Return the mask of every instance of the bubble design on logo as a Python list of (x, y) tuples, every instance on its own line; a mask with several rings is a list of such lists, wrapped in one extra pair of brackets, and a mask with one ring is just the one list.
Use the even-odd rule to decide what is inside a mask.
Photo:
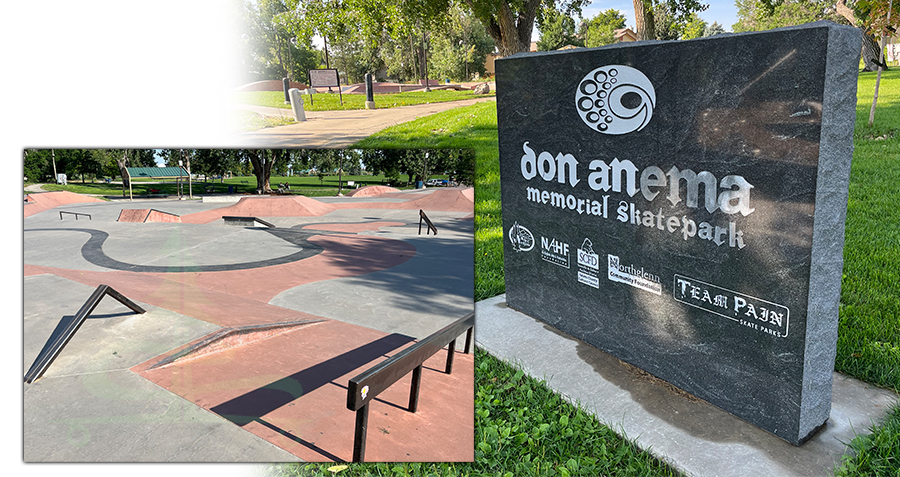
[(575, 100), (576, 108), (582, 120), (594, 130), (604, 134), (619, 135), (643, 129), (651, 119), (656, 100), (655, 91), (649, 79), (637, 69), (622, 65), (607, 65), (593, 70), (582, 79), (576, 91)]

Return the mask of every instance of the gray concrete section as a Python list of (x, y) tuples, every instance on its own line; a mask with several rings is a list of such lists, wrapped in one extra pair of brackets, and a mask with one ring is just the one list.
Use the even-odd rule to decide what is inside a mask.
[(899, 396), (895, 394), (834, 372), (831, 416), (825, 428), (800, 447), (794, 446), (724, 411), (668, 385), (579, 340), (506, 306), (504, 295), (476, 303), (476, 342), (487, 351), (508, 362), (516, 363), (532, 376), (546, 380), (550, 387), (582, 405), (602, 422), (633, 439), (641, 446), (691, 475), (741, 476), (754, 475), (804, 476), (829, 474), (844, 452), (846, 443), (881, 419)]
[[(57, 462), (88, 461), (99, 462), (172, 461), (213, 462), (224, 461), (280, 461), (297, 460), (291, 454), (133, 373), (129, 368), (171, 349), (216, 330), (218, 326), (141, 303), (148, 313), (136, 315), (111, 297), (105, 297), (41, 378), (23, 388), (24, 460), (28, 462)], [(24, 279), (24, 373), (29, 368), (62, 317), (74, 315), (93, 291), (91, 287), (51, 275), (35, 275)]]
[(24, 461), (29, 462), (269, 462), (296, 461), (296, 457), (266, 441), (154, 384), (128, 369), (57, 377), (46, 377), (24, 388)]
[[(43, 376), (45, 378), (127, 369), (184, 343), (219, 329), (216, 325), (137, 302), (148, 313), (136, 314), (113, 298), (106, 295)], [(50, 275), (37, 275), (24, 278), (24, 372), (28, 370), (48, 339), (64, 316), (74, 316), (94, 291), (92, 287)]]
[(147, 204), (133, 205), (126, 201), (84, 204), (73, 204), (72, 210), (92, 214), (92, 220), (60, 220), (56, 209), (25, 218), (24, 259), (27, 264), (94, 271), (106, 270), (110, 268), (86, 260), (82, 254), (82, 247), (92, 238), (89, 233), (71, 230), (80, 229), (100, 230), (110, 235), (101, 242), (102, 254), (110, 259), (132, 265), (172, 267), (226, 265), (276, 259), (297, 253), (301, 247), (258, 229), (225, 226), (222, 220), (207, 224), (152, 223), (128, 223), (115, 221), (123, 208), (155, 208), (180, 215), (223, 207), (221, 203), (204, 204), (198, 201), (168, 201), (164, 204)]
[[(416, 254), (414, 258), (400, 265), (384, 270), (359, 276), (342, 278), (303, 285), (284, 291), (271, 300), (271, 304), (372, 328), (389, 333), (400, 333), (418, 338), (423, 338), (472, 311), (474, 285), (473, 250), (473, 221), (460, 219), (461, 213), (431, 212), (429, 216), (439, 231), (439, 235), (418, 235), (418, 222), (403, 227), (387, 227), (366, 234), (406, 241), (416, 247)], [(418, 218), (417, 211), (367, 210), (363, 213), (370, 219), (376, 217), (380, 220), (395, 220), (401, 216), (414, 214)], [(341, 214), (337, 212), (328, 215), (327, 223), (337, 222)], [(345, 217), (351, 223), (353, 217)]]

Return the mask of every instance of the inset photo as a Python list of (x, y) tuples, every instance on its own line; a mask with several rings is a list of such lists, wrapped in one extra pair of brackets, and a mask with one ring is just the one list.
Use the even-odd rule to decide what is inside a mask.
[(25, 149), (24, 155), (24, 379), (23, 458), (25, 462), (472, 462), (474, 455), (474, 226), (473, 151), (462, 149), (365, 150), (329, 149)]

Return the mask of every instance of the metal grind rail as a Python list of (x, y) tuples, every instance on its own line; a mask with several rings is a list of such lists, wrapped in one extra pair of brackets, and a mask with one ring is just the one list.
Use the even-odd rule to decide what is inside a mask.
[(70, 214), (75, 216), (75, 217), (77, 221), (79, 216), (87, 216), (91, 221), (92, 219), (90, 214), (72, 212), (64, 211), (59, 211), (60, 219), (61, 220), (63, 220), (63, 214)]
[(412, 379), (408, 411), (416, 413), (423, 363), (449, 343), (445, 372), (451, 375), (456, 338), (466, 330), (465, 354), (470, 354), (475, 318), (472, 312), (390, 358), (351, 379), (348, 386), (347, 409), (356, 412), (356, 419), (353, 454), (353, 462), (363, 462), (365, 452), (369, 402), (411, 371)]
[(109, 295), (138, 314), (144, 314), (145, 310), (107, 285), (100, 284), (71, 320), (63, 326), (63, 318), (24, 377), (25, 382), (30, 384), (41, 377), (68, 343), (84, 322), (97, 306), (103, 297)]
[(423, 220), (427, 225), (426, 231), (426, 235), (428, 235), (430, 231), (433, 231), (436, 236), (438, 232), (436, 228), (427, 216), (422, 209), (419, 210), (420, 216), (419, 229), (418, 234), (421, 235), (421, 232)]

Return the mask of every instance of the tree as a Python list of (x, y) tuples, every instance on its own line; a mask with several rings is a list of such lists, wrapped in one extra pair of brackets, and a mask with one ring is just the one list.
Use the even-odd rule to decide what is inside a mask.
[(318, 53), (312, 47), (310, 38), (295, 36), (280, 20), (281, 16), (287, 12), (288, 8), (284, 0), (259, 0), (254, 2), (244, 1), (241, 16), (242, 41), (241, 54), (247, 80), (279, 79), (285, 76), (294, 80), (305, 79), (307, 70), (317, 68), (319, 63)]
[[(878, 69), (880, 50), (875, 35), (880, 35), (883, 28), (896, 29), (900, 24), (900, 20), (891, 20), (892, 25), (886, 25), (887, 19), (886, 15), (890, 0), (830, 0), (736, 0), (739, 21), (733, 26), (734, 31), (759, 31), (786, 26), (797, 25), (819, 20), (830, 20), (840, 23), (849, 24), (859, 29), (863, 36), (861, 55), (865, 66), (863, 71), (874, 71)], [(894, 19), (900, 12), (900, 7), (894, 4)]]
[(574, 19), (570, 16), (558, 11), (554, 8), (545, 7), (543, 13), (543, 23), (539, 25), (540, 37), (537, 43), (537, 47), (538, 51), (550, 51), (558, 49), (568, 45), (579, 46), (584, 46), (583, 41), (576, 36), (576, 27)]
[(665, 5), (665, 7), (671, 15), (674, 22), (682, 24), (686, 24), (689, 20), (689, 16), (694, 13), (706, 10), (709, 4), (703, 4), (698, 0), (633, 0), (635, 12), (635, 32), (640, 40), (646, 40), (657, 39), (656, 34), (655, 9)]
[(725, 33), (724, 28), (717, 21), (712, 24), (707, 26), (704, 31), (702, 36), (705, 37), (713, 36), (718, 34)]
[(285, 150), (281, 149), (265, 150), (267, 149), (260, 149), (258, 150), (244, 150), (243, 153), (252, 166), (253, 172), (257, 179), (257, 191), (264, 194), (273, 192), (270, 186), (270, 178), (274, 163), (279, 160), (284, 160)]
[(599, 13), (587, 21), (583, 22), (580, 33), (586, 47), (596, 47), (606, 45), (615, 42), (615, 30), (625, 28), (625, 16), (617, 10), (609, 9)]
[[(836, 11), (853, 26), (861, 30), (863, 38), (861, 55), (865, 66), (863, 71), (876, 71), (880, 67), (886, 71), (887, 65), (881, 61), (881, 53), (884, 45), (879, 45), (875, 35), (880, 35), (886, 32), (895, 32), (900, 25), (900, 7), (889, 0), (858, 0), (849, 6), (846, 0), (840, 0), (835, 3)], [(893, 11), (889, 13), (889, 7), (893, 7)]]
[(822, 20), (841, 21), (841, 16), (835, 13), (834, 2), (826, 0), (736, 0), (735, 4), (737, 8), (738, 22), (733, 25), (733, 31), (738, 32), (767, 30), (781, 27), (797, 25)]
[(695, 13), (691, 13), (686, 24), (681, 25), (681, 34), (680, 39), (685, 40), (703, 37), (707, 26), (707, 23), (703, 20)]
[(506, 56), (520, 52), (529, 51), (532, 31), (536, 21), (543, 21), (541, 5), (543, 4), (567, 15), (581, 12), (581, 8), (589, 2), (587, 0), (463, 0), (474, 15), (485, 27), (497, 46), (500, 56)]

